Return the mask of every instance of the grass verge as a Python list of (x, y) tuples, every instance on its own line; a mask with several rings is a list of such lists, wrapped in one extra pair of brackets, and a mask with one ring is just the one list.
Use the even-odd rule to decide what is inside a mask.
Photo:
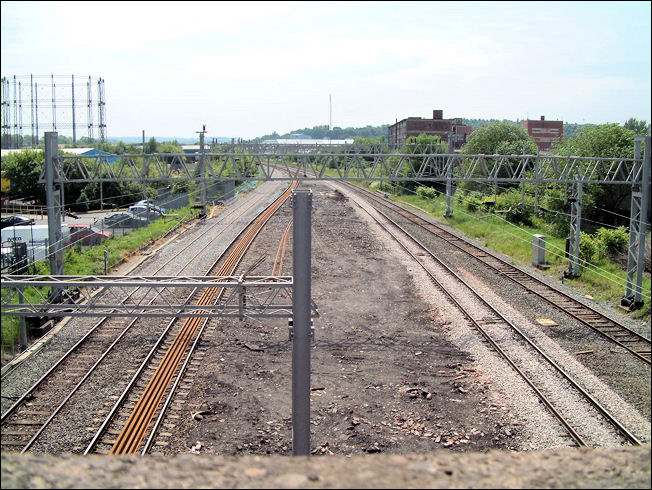
[[(442, 218), (445, 211), (445, 196), (441, 195), (432, 200), (416, 195), (390, 195), (393, 200), (407, 203), (422, 209), (437, 218), (458, 229), (466, 235), (481, 240), (485, 246), (511, 257), (515, 264), (530, 265), (532, 256), (532, 239), (534, 234), (546, 235), (546, 263), (551, 267), (542, 273), (550, 276), (561, 278), (568, 267), (568, 262), (564, 255), (565, 251), (565, 239), (552, 236), (544, 225), (526, 226), (517, 226), (502, 219), (491, 213), (466, 211), (456, 202), (452, 202), (453, 214), (452, 218)], [(625, 292), (627, 273), (622, 266), (608, 260), (602, 261), (580, 268), (580, 277), (576, 279), (567, 279), (563, 281), (599, 302), (614, 306), (619, 304)], [(643, 281), (643, 294), (644, 304), (642, 308), (631, 313), (633, 318), (641, 319), (650, 316), (650, 299), (651, 281), (648, 273)]]

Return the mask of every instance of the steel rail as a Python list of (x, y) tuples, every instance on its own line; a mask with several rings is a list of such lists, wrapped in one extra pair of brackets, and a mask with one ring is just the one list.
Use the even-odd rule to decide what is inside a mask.
[[(490, 252), (476, 246), (433, 223), (388, 200), (359, 187), (353, 187), (380, 204), (393, 209), (411, 222), (470, 256), (544, 300), (559, 310), (570, 316), (630, 353), (636, 358), (650, 365), (651, 361), (650, 357), (651, 341), (645, 337), (632, 330), (552, 286), (544, 282), (527, 272), (516, 267)], [(627, 345), (637, 343), (639, 347)]]
[(276, 256), (274, 262), (272, 271), (272, 275), (275, 275), (278, 271), (278, 276), (282, 273), (287, 244), (291, 228), (292, 228), (292, 221), (289, 221), (283, 234), (277, 250)]
[[(109, 454), (127, 454), (134, 453), (138, 450), (165, 393), (168, 389), (172, 378), (177, 371), (183, 357), (191, 354), (187, 353), (189, 344), (197, 332), (202, 319), (196, 318), (187, 318), (164, 355), (126, 422), (111, 449)], [(273, 215), (288, 197), (296, 186), (295, 181), (286, 192), (261, 215), (245, 233), (216, 275), (231, 275), (244, 256), (248, 248), (269, 218)], [(223, 292), (223, 288), (213, 288), (204, 291), (197, 304), (211, 304), (219, 299)]]
[[(159, 413), (157, 420), (150, 431), (149, 436), (141, 451), (141, 455), (145, 455), (150, 449), (155, 440), (155, 436), (164, 419), (166, 413), (169, 406), (173, 402), (173, 397), (179, 384), (185, 375), (186, 369), (198, 344), (204, 330), (207, 324), (207, 319), (205, 319), (199, 331), (196, 336), (189, 353), (186, 357), (183, 364), (180, 369), (174, 383), (170, 389), (166, 400)], [(279, 245), (274, 261), (272, 275), (274, 275), (278, 265), (279, 275), (283, 270), (283, 261), (286, 249), (288, 237), (292, 226), (291, 220), (286, 227)]]
[[(45, 381), (50, 379), (54, 374), (68, 359), (72, 359), (72, 355), (78, 353), (81, 346), (89, 342), (93, 334), (101, 332), (101, 328), (112, 317), (109, 315), (101, 319), (80, 339), (56, 361), (54, 365), (29, 388), (2, 416), (0, 422), (4, 428), (11, 424), (9, 417), (13, 414), (29, 400), (33, 399), (33, 394)], [(21, 454), (28, 450), (66, 404), (124, 336), (133, 326), (139, 318), (134, 318), (122, 331), (118, 336), (100, 355), (98, 359), (81, 377), (72, 389), (59, 404), (22, 449)], [(167, 265), (190, 247), (192, 242), (182, 248), (156, 270), (155, 274), (159, 272)], [(210, 227), (209, 231), (222, 224), (224, 220), (237, 212), (240, 208), (236, 208), (221, 216), (219, 220)], [(194, 261), (198, 254), (194, 254), (178, 272), (179, 274), (184, 270)], [(264, 197), (260, 196), (237, 216), (241, 216)], [(120, 301), (125, 302), (141, 288), (136, 288)], [(155, 301), (159, 294), (157, 294), (149, 301), (150, 305)], [(211, 241), (215, 241), (224, 232), (220, 232)], [(22, 431), (25, 436), (29, 436), (29, 431)], [(5, 439), (3, 445), (8, 446), (9, 442)], [(143, 261), (147, 261), (152, 256), (148, 256)], [(15, 446), (23, 444), (11, 444)]]
[[(140, 366), (118, 399), (91, 441), (84, 452), (85, 455), (93, 451), (112, 419), (124, 400), (131, 391), (138, 380), (140, 376), (163, 343), (168, 333), (174, 324), (178, 321), (174, 317), (169, 323)], [(231, 242), (230, 247), (257, 218), (256, 216), (246, 223), (240, 232)], [(214, 269), (223, 257), (223, 255), (215, 260), (208, 269), (207, 275)], [(188, 296), (187, 302), (190, 302), (192, 298), (196, 293), (199, 288), (195, 288), (192, 293)], [(255, 200), (253, 204), (259, 203), (263, 196)]]
[[(381, 215), (438, 263), (451, 275), (468, 289), (482, 303), (501, 319), (558, 372), (588, 402), (626, 439), (633, 444), (641, 446), (641, 442), (595, 399), (585, 390), (563, 369), (534, 343), (517, 327), (490, 304), (455, 272), (438, 258), (424, 245), (415, 237), (379, 209), (375, 208), (377, 212)], [(579, 445), (585, 445), (584, 441), (546, 397), (535, 387), (533, 382), (518, 368), (503, 349), (499, 347), (497, 342), (493, 341), (484, 328), (476, 321), (472, 317), (421, 262), (405, 246), (387, 227), (374, 216), (365, 210), (382, 228), (387, 230), (392, 236), (414, 259), (428, 274), (437, 285), (475, 326), (480, 332), (497, 350), (500, 354), (523, 378), (534, 390), (543, 402), (555, 416)]]

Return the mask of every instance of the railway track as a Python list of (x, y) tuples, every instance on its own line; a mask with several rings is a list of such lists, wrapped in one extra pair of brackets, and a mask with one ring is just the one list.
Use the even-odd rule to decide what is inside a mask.
[[(559, 401), (554, 381), (561, 378), (568, 389), (584, 401), (628, 443), (635, 445), (641, 444), (639, 438), (634, 434), (594, 397), (560, 365), (533, 342), (526, 333), (503, 315), (490, 304), (459, 275), (439, 259), (424, 245), (408, 231), (383, 211), (375, 208), (382, 220), (367, 211), (370, 216), (384, 229), (389, 233), (426, 273), (433, 283), (464, 316), (467, 320), (491, 346), (523, 379), (578, 446), (588, 446), (593, 434), (582, 433), (583, 419), (572, 410), (567, 410), (565, 401)], [(443, 275), (446, 281), (452, 280), (463, 287), (471, 299), (461, 300), (451, 293), (449, 287), (442, 282)], [(406, 238), (409, 244), (398, 237), (397, 233)], [(531, 359), (535, 355), (537, 362), (533, 364)]]
[[(153, 327), (136, 317), (125, 325), (125, 319), (108, 317), (101, 319), (80, 339), (4, 413), (1, 420), (2, 450), (25, 452), (31, 448), (50, 424), (107, 358), (115, 351), (117, 346), (128, 342), (132, 333), (142, 334), (142, 330)], [(209, 233), (227, 219), (237, 220), (250, 208), (237, 206), (230, 209), (205, 232)], [(160, 273), (189, 249), (189, 244), (181, 248), (155, 270), (153, 275)], [(172, 274), (180, 274), (191, 265), (204, 250), (203, 248), (189, 258), (185, 257), (184, 266), (176, 268)], [(121, 301), (137, 300), (138, 287), (124, 297)], [(155, 326), (153, 335), (157, 337), (169, 327)], [(211, 243), (216, 243), (221, 236), (221, 232), (212, 237)], [(263, 195), (252, 201), (251, 206), (256, 205)], [(147, 300), (150, 304), (156, 300), (156, 296)]]
[[(141, 450), (144, 454), (151, 447), (151, 443), (173, 396), (177, 385), (182, 378), (202, 334), (208, 323), (208, 318), (190, 317), (181, 322), (174, 320), (151, 352), (116, 403), (108, 416), (86, 449), (85, 453), (133, 454)], [(265, 224), (289, 197), (296, 186), (295, 181), (275, 202), (264, 211), (242, 235), (220, 267), (216, 263), (209, 273), (220, 275), (229, 275), (233, 274), (249, 247)], [(210, 288), (199, 294), (195, 304), (201, 305), (214, 304), (220, 301), (223, 292), (223, 288)], [(165, 395), (168, 399), (162, 404)], [(145, 440), (149, 433), (149, 440)]]
[(394, 203), (390, 200), (377, 195), (359, 187), (347, 183), (346, 187), (355, 191), (374, 203), (397, 214), (403, 219), (442, 240), (453, 247), (480, 262), (495, 272), (521, 286), (528, 292), (537, 296), (551, 305), (625, 350), (639, 360), (649, 365), (651, 364), (651, 344), (650, 340), (605, 315), (547, 284), (530, 274), (516, 267), (486, 250), (480, 248)]

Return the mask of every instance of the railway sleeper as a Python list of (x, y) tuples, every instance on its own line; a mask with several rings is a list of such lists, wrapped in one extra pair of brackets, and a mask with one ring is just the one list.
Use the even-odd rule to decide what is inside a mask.
[[(2, 437), (10, 436), (11, 437), (20, 437), (24, 438), (26, 437), (28, 438), (32, 436), (32, 433), (30, 432), (21, 431), (17, 430), (5, 430), (7, 431), (2, 431)], [(3, 438), (2, 444), (4, 445), (5, 441)]]

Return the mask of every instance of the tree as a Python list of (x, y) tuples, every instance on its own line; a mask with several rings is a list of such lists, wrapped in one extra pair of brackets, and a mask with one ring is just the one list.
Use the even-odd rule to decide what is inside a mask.
[(631, 118), (625, 122), (623, 126), (628, 129), (634, 132), (636, 136), (650, 136), (650, 125), (644, 120), (638, 120), (635, 118)]
[(471, 133), (466, 144), (462, 147), (462, 153), (469, 154), (483, 154), (487, 155), (496, 154), (521, 154), (525, 151), (528, 154), (537, 154), (537, 147), (534, 140), (522, 126), (513, 123), (505, 122), (496, 122), (482, 126)]
[(158, 144), (155, 138), (151, 137), (148, 142), (145, 146), (145, 153), (151, 154), (152, 153), (157, 153)]
[(164, 142), (158, 144), (157, 151), (159, 153), (164, 153), (179, 154), (183, 153), (183, 150), (176, 140), (172, 141), (168, 141)]
[(633, 158), (634, 154), (634, 141), (636, 136), (635, 132), (627, 128), (615, 123), (583, 127), (574, 138), (565, 140), (552, 148), (551, 153), (559, 155), (570, 155), (584, 157), (627, 158)]
[(23, 150), (19, 152), (12, 153), (3, 158), (2, 164), (3, 176), (9, 180), (11, 184), (11, 193), (19, 197), (27, 199), (29, 198), (33, 199), (39, 204), (46, 204), (46, 198), (45, 187), (42, 183), (38, 183), (39, 177), (43, 169), (44, 161), (44, 155), (43, 151)]
[[(630, 129), (616, 123), (606, 124), (583, 127), (574, 138), (565, 140), (551, 149), (551, 153), (559, 155), (569, 155), (583, 157), (621, 158), (633, 158), (636, 133)], [(607, 224), (618, 225), (623, 224), (623, 220), (618, 218), (616, 214), (621, 209), (621, 205), (631, 197), (631, 188), (623, 185), (590, 184), (583, 187), (584, 198), (582, 214), (584, 218)]]

